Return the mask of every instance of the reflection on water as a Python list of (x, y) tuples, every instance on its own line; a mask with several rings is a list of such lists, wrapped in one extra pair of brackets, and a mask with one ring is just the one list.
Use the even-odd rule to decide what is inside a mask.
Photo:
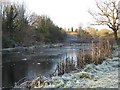
[(31, 54), (29, 53), (30, 54), (26, 54), (15, 52), (13, 53), (3, 54), (3, 59), (1, 60), (8, 61), (10, 62), (3, 63), (3, 68), (2, 66), (3, 72), (2, 71), (3, 77), (3, 87), (9, 87), (13, 86), (15, 82), (18, 82), (21, 78), (26, 77), (30, 79), (30, 78), (35, 77), (41, 74), (45, 76), (49, 76), (49, 74), (55, 70), (57, 63), (60, 59), (66, 59), (64, 58), (68, 57), (72, 58), (73, 56), (73, 60), (76, 60), (77, 56), (76, 56), (80, 47), (81, 46), (77, 46), (73, 45), (75, 46), (66, 46), (59, 48), (51, 48), (36, 52), (35, 52)]
[(39, 75), (40, 74), (47, 76), (49, 76), (50, 70), (54, 70), (55, 66), (56, 63), (51, 60), (51, 61), (42, 62), (38, 62), (34, 63), (34, 62), (30, 64), (29, 64), (26, 76), (30, 78), (31, 76), (35, 76), (34, 77)]

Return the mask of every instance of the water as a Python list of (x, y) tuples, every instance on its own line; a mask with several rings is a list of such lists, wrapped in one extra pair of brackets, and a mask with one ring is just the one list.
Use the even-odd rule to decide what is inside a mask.
[(72, 58), (73, 56), (73, 60), (75, 60), (77, 59), (77, 55), (80, 48), (83, 48), (83, 46), (73, 45), (69, 45), (65, 46), (56, 48), (50, 48), (42, 49), (38, 48), (35, 50), (31, 52), (30, 51), (20, 52), (10, 52), (3, 54), (2, 58), (3, 62), (2, 70), (3, 82), (2, 80), (3, 87), (9, 87), (9, 88), (14, 86), (15, 82), (17, 82), (21, 79), (25, 77), (29, 79), (33, 79), (31, 78), (36, 77), (40, 75), (40, 74), (45, 76), (48, 77), (49, 77), (50, 73), (52, 73), (56, 68), (57, 62), (58, 64), (59, 60), (61, 60), (65, 59), (67, 57)]

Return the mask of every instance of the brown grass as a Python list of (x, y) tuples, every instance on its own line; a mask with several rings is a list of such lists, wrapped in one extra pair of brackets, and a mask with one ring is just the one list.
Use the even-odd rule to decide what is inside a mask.
[[(58, 71), (57, 74), (58, 75), (63, 75), (65, 73), (70, 73), (72, 71), (77, 70), (75, 69), (79, 70), (83, 68), (88, 64), (92, 63), (96, 64), (100, 64), (107, 58), (112, 56), (112, 48), (113, 46), (108, 39), (103, 38), (98, 41), (100, 42), (95, 43), (97, 42), (92, 41), (92, 49), (90, 53), (85, 53), (84, 49), (80, 51), (78, 55), (77, 60), (76, 62), (73, 61), (73, 57), (71, 60), (66, 54), (66, 59), (64, 60), (60, 60), (60, 61), (57, 65), (56, 71)], [(55, 71), (54, 73), (56, 73)]]

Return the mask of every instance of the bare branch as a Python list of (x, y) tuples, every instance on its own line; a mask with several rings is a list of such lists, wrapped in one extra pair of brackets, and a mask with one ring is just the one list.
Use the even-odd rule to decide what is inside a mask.
[(112, 26), (112, 29), (117, 29), (118, 25), (117, 23), (118, 17), (118, 10), (115, 0), (105, 1), (99, 2), (96, 0), (96, 4), (97, 8), (101, 11), (96, 13), (96, 12), (89, 11), (89, 12), (93, 17), (96, 21), (96, 22), (100, 24), (101, 23), (102, 24), (106, 24), (107, 25), (111, 28)]
[(118, 24), (118, 8), (116, 0), (107, 0), (109, 1), (103, 0), (104, 1), (100, 0), (102, 1), (100, 3), (99, 0), (96, 0), (96, 5), (99, 10), (98, 12), (93, 12), (93, 10), (90, 11), (89, 9), (89, 12), (93, 17), (96, 21), (97, 23), (103, 25), (103, 24), (108, 26), (108, 27), (114, 31), (114, 35), (116, 42), (118, 37), (117, 36), (117, 31), (119, 27), (120, 24)]

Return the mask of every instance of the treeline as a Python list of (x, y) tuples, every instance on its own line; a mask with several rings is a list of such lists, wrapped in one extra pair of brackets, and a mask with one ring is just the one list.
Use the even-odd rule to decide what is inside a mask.
[(77, 36), (81, 38), (92, 38), (92, 35), (88, 32), (85, 30), (81, 28), (83, 27), (79, 27), (79, 29), (76, 29), (77, 33), (78, 33)]
[[(100, 30), (93, 28), (95, 27), (88, 27), (84, 29), (82, 27), (78, 27), (80, 28), (74, 30), (74, 32), (71, 28), (71, 31), (69, 28), (68, 33), (77, 35), (78, 37), (83, 38), (109, 38), (114, 39), (114, 32), (110, 29), (105, 29), (107, 28), (102, 29), (98, 29)], [(119, 29), (117, 33), (118, 37), (119, 39), (120, 37), (120, 33)]]
[(14, 4), (8, 3), (10, 4), (2, 4), (2, 34), (3, 32), (2, 39), (2, 47), (5, 48), (19, 46), (27, 46), (36, 44), (45, 43), (55, 43), (62, 42), (64, 39), (66, 35), (65, 31), (61, 28), (54, 24), (53, 22), (48, 16), (44, 15), (38, 15), (34, 13), (33, 14), (28, 16), (26, 12), (26, 10), (23, 4)]

